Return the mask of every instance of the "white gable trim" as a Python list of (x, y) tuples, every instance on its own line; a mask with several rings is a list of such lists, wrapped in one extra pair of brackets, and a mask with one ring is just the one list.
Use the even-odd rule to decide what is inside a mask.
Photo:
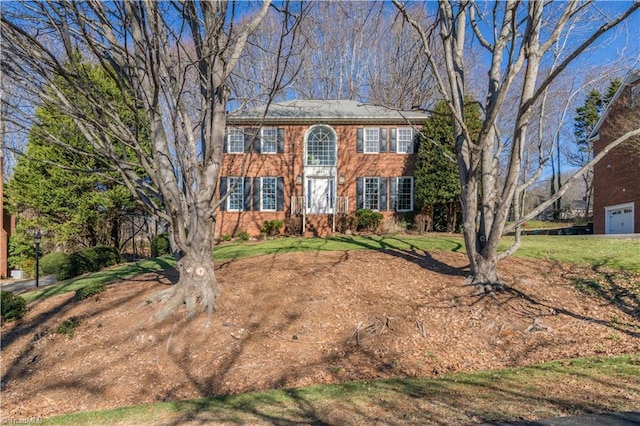
[(607, 105), (604, 111), (595, 125), (594, 128), (588, 138), (589, 141), (597, 141), (599, 138), (599, 129), (603, 123), (607, 118), (612, 106), (622, 94), (626, 87), (639, 80), (640, 80), (640, 70), (634, 70), (629, 73)]

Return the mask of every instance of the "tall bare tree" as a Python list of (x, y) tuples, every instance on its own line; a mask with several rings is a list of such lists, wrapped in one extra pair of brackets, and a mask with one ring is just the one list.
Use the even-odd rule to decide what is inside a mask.
[[(433, 22), (420, 22), (413, 17), (399, 0), (392, 1), (415, 30), (422, 43), (423, 54), (427, 57), (441, 93), (450, 108), (453, 118), (462, 193), (461, 198), (464, 221), (464, 236), (471, 272), (469, 283), (476, 286), (478, 291), (490, 292), (503, 286), (497, 274), (497, 263), (517, 250), (519, 246), (519, 227), (557, 199), (577, 176), (573, 176), (555, 195), (510, 225), (505, 225), (518, 190), (523, 166), (523, 153), (528, 143), (527, 132), (535, 113), (534, 107), (551, 84), (584, 52), (597, 46), (602, 36), (630, 17), (640, 6), (638, 2), (627, 4), (617, 16), (610, 18), (590, 2), (571, 1), (560, 3), (536, 1), (477, 2), (472, 0), (455, 1), (441, 0), (438, 4), (437, 16)], [(485, 79), (484, 122), (479, 136), (473, 139), (465, 125), (464, 97), (468, 89), (465, 60), (471, 40), (475, 49), (483, 49), (486, 55), (487, 70)], [(550, 63), (549, 55), (562, 37), (576, 25), (582, 30), (571, 37), (561, 57), (545, 72), (540, 72), (543, 66)], [(506, 136), (497, 137), (498, 123), (510, 100), (516, 99), (514, 118)], [(430, 41), (438, 30), (445, 61), (445, 72), (440, 72)], [(515, 243), (504, 252), (498, 253), (498, 245), (504, 233), (516, 230)], [(502, 143), (505, 137), (511, 141), (502, 154), (504, 158), (503, 175), (499, 176), (497, 152), (502, 152)], [(610, 149), (639, 133), (640, 129), (631, 129), (611, 144)], [(587, 16), (598, 17), (599, 21), (583, 21)], [(592, 159), (598, 161), (604, 153)]]
[[(222, 158), (228, 101), (231, 95), (229, 80), (240, 60), (250, 38), (270, 11), (274, 11), (269, 0), (259, 3), (175, 0), (163, 2), (150, 1), (78, 2), (74, 1), (13, 3), (3, 4), (2, 24), (2, 71), (23, 89), (72, 118), (101, 157), (106, 170), (93, 170), (94, 174), (116, 169), (121, 180), (145, 208), (169, 224), (169, 234), (180, 274), (179, 282), (161, 296), (165, 303), (159, 313), (162, 318), (184, 303), (189, 312), (196, 312), (198, 306), (212, 314), (220, 291), (214, 272), (213, 257), (216, 210), (219, 204), (218, 179)], [(100, 97), (88, 78), (92, 66), (101, 67), (123, 93), (123, 99), (135, 99), (125, 106), (148, 123), (149, 138), (139, 138), (137, 134), (144, 127), (126, 125), (120, 118), (115, 105)], [(50, 134), (49, 142), (70, 148), (65, 141)], [(292, 16), (286, 9), (282, 15), (290, 20)], [(287, 8), (288, 3), (280, 3), (278, 7)]]

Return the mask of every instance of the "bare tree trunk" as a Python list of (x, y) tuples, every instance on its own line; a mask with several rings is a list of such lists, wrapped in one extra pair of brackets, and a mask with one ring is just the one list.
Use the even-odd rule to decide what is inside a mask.
[[(515, 195), (519, 194), (524, 150), (528, 143), (527, 132), (532, 116), (533, 107), (561, 73), (604, 34), (625, 20), (640, 7), (640, 3), (632, 4), (611, 20), (603, 19), (603, 23), (581, 39), (561, 43), (568, 48), (547, 73), (539, 73), (545, 54), (564, 37), (568, 38), (590, 4), (573, 1), (567, 2), (558, 7), (544, 2), (524, 2), (512, 1), (498, 2), (491, 6), (470, 0), (458, 1), (439, 0), (438, 15), (433, 22), (419, 23), (400, 0), (392, 0), (405, 19), (416, 31), (438, 88), (454, 116), (454, 134), (460, 174), (461, 200), (464, 222), (464, 236), (471, 274), (469, 282), (486, 293), (503, 287), (496, 270), (497, 262), (515, 251), (519, 244), (519, 226), (539, 212), (536, 208), (507, 227), (506, 223)], [(464, 58), (469, 52), (464, 43), (471, 38), (487, 57), (486, 99), (483, 104), (484, 122), (478, 138), (472, 138), (465, 124), (464, 94), (467, 89)], [(491, 160), (497, 153), (495, 134), (509, 106), (507, 99), (517, 99), (510, 134), (510, 152), (504, 157), (504, 169)], [(435, 27), (439, 29), (445, 61), (443, 74), (433, 53), (431, 36)], [(516, 240), (508, 250), (498, 254), (498, 246), (502, 236), (512, 229), (516, 229)], [(555, 195), (537, 207), (541, 208), (558, 200), (566, 190), (566, 184), (576, 179), (570, 179), (564, 185), (560, 185)], [(466, 28), (473, 32), (473, 37), (465, 37)], [(516, 80), (519, 88), (513, 87)]]
[(198, 311), (198, 305), (202, 310), (206, 310), (210, 316), (216, 307), (218, 297), (221, 292), (219, 284), (215, 275), (213, 258), (214, 242), (214, 223), (213, 219), (200, 218), (198, 221), (199, 227), (191, 231), (194, 235), (189, 244), (178, 258), (177, 263), (180, 276), (178, 283), (169, 289), (159, 294), (156, 299), (166, 301), (158, 314), (158, 319), (164, 319), (178, 307), (184, 304), (188, 312), (192, 314)]
[[(212, 314), (220, 291), (215, 275), (213, 261), (215, 212), (221, 202), (218, 188), (232, 78), (239, 62), (248, 60), (243, 54), (250, 38), (271, 9), (271, 0), (264, 0), (259, 4), (249, 4), (240, 11), (232, 2), (216, 1), (190, 2), (38, 2), (4, 9), (1, 19), (3, 43), (12, 48), (2, 58), (9, 58), (12, 77), (28, 91), (70, 117), (94, 149), (89, 155), (97, 156), (109, 171), (118, 171), (121, 180), (143, 208), (169, 225), (169, 240), (180, 271), (179, 283), (158, 297), (166, 302), (158, 314), (163, 318), (183, 303), (192, 315), (199, 305)], [(299, 15), (290, 13), (288, 1), (277, 7), (285, 25), (281, 28), (279, 50), (271, 50), (277, 64), (268, 87), (263, 87), (269, 101), (278, 90), (287, 60), (282, 58), (287, 36), (292, 44)], [(95, 89), (88, 76), (93, 69), (99, 70), (126, 104), (128, 117), (135, 116), (135, 126), (125, 120), (124, 115)], [(50, 142), (72, 150), (68, 142), (46, 134)], [(243, 93), (233, 93), (237, 103), (243, 103)]]

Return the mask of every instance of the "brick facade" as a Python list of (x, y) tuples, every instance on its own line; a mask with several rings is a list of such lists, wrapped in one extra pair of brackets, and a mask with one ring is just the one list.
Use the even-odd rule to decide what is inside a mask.
[[(332, 118), (307, 116), (302, 119), (298, 117), (267, 119), (258, 127), (247, 125), (248, 120), (229, 120), (230, 130), (242, 130), (248, 140), (246, 153), (225, 153), (221, 173), (221, 194), (225, 195), (230, 186), (229, 178), (244, 177), (242, 182), (245, 202), (242, 211), (230, 211), (229, 198), (217, 214), (216, 235), (233, 235), (243, 231), (256, 236), (266, 220), (283, 220), (298, 213), (306, 224), (304, 231), (307, 235), (326, 235), (333, 231), (333, 213), (354, 213), (358, 207), (363, 207), (364, 199), (372, 202), (377, 196), (364, 194), (365, 181), (369, 189), (376, 182), (378, 209), (388, 221), (396, 213), (398, 204), (405, 206), (413, 201), (413, 190), (410, 200), (399, 201), (398, 185), (407, 184), (413, 178), (417, 148), (414, 140), (426, 118), (425, 114), (413, 112), (411, 121), (396, 112), (378, 118), (374, 115), (357, 117), (341, 115)], [(309, 142), (316, 134), (325, 134), (334, 139), (337, 154), (334, 166), (315, 166), (307, 149)], [(255, 179), (269, 177), (278, 179), (278, 207), (276, 211), (261, 211), (260, 181)], [(281, 138), (277, 153), (259, 153), (260, 128), (277, 129)], [(328, 204), (325, 210), (313, 208), (315, 185), (325, 190), (323, 185), (330, 180), (331, 189), (327, 189)], [(378, 135), (377, 153), (364, 153), (364, 129), (373, 129), (373, 133)], [(411, 153), (397, 152), (400, 132), (406, 137), (408, 130), (412, 132)], [(293, 212), (303, 199), (305, 203), (304, 209)], [(304, 161), (307, 152), (309, 161)]]
[(3, 190), (4, 178), (3, 174), (4, 168), (4, 160), (0, 152), (0, 278), (7, 278), (10, 272), (10, 268), (8, 263), (9, 247), (9, 239), (14, 234), (16, 222), (14, 217), (7, 212), (4, 207), (4, 194)]
[[(613, 225), (612, 213), (633, 210), (633, 214), (626, 213), (633, 218), (633, 228), (629, 228), (630, 223), (625, 224), (625, 232), (630, 231), (636, 233), (640, 233), (640, 136), (625, 142), (609, 152), (594, 168), (594, 233), (598, 234), (613, 233), (618, 233)], [(626, 131), (636, 128), (640, 125), (640, 77), (636, 72), (628, 78), (614, 97), (596, 127), (597, 137), (594, 143), (594, 154), (601, 152), (608, 144)]]

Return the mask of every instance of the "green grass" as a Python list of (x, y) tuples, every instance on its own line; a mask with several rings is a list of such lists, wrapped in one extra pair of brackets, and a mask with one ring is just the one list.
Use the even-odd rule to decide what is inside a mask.
[(199, 424), (218, 423), (256, 424), (335, 423), (358, 424), (373, 423), (420, 424), (441, 421), (445, 424), (459, 424), (474, 421), (506, 421), (521, 420), (525, 414), (536, 418), (595, 412), (636, 410), (640, 399), (640, 384), (631, 378), (640, 377), (640, 353), (615, 357), (595, 357), (551, 362), (534, 366), (482, 372), (452, 374), (433, 379), (392, 379), (351, 382), (341, 384), (289, 389), (180, 401), (159, 403), (60, 416), (44, 420), (44, 424), (56, 425), (159, 424), (176, 424), (194, 422)]
[[(619, 239), (573, 236), (523, 236), (521, 248), (514, 255), (520, 257), (557, 261), (595, 267), (602, 266), (614, 269), (621, 269), (634, 272), (640, 272), (640, 239)], [(511, 243), (512, 238), (504, 237), (500, 248), (505, 249)]]
[(562, 222), (557, 222), (537, 220), (529, 220), (523, 228), (524, 230), (535, 229), (545, 229), (564, 228), (569, 227), (573, 225), (572, 223)]
[(171, 256), (163, 256), (163, 257), (120, 265), (89, 274), (84, 276), (72, 278), (53, 285), (35, 291), (22, 294), (26, 301), (30, 302), (46, 298), (55, 295), (75, 291), (91, 285), (106, 284), (121, 280), (129, 279), (141, 274), (149, 272), (158, 272), (169, 267), (175, 267), (175, 262)]
[[(339, 251), (351, 250), (450, 251), (465, 253), (464, 242), (462, 236), (422, 236), (402, 235), (380, 236), (348, 236), (344, 235), (325, 238), (281, 238), (258, 242), (229, 243), (218, 246), (214, 252), (214, 258), (217, 262), (237, 258), (298, 252)], [(588, 266), (603, 266), (635, 272), (640, 272), (640, 240), (593, 238), (573, 236), (523, 236), (521, 246), (514, 256), (572, 263)], [(105, 284), (131, 278), (142, 273), (157, 272), (169, 267), (175, 267), (175, 262), (171, 256), (164, 256), (159, 258), (121, 265), (81, 277), (75, 278), (23, 295), (27, 302), (33, 301), (79, 289), (92, 284), (101, 283)], [(505, 249), (512, 243), (512, 237), (505, 237), (499, 248)]]
[(412, 236), (407, 235), (397, 236), (355, 236), (340, 235), (324, 238), (279, 238), (260, 242), (232, 243), (221, 245), (214, 250), (214, 260), (221, 260), (252, 256), (279, 254), (293, 252), (342, 251), (349, 250), (368, 249), (379, 250), (383, 249), (394, 250), (411, 250), (460, 251), (464, 251), (464, 243), (462, 238), (458, 236), (444, 237)]

